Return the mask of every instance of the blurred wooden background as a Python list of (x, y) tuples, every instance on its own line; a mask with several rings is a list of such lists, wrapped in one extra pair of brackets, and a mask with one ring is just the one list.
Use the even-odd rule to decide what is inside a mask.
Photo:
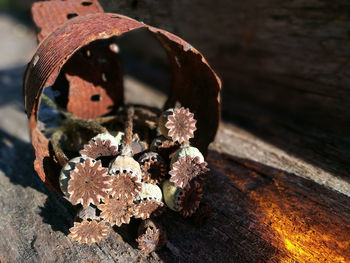
[[(145, 258), (117, 233), (113, 233), (107, 241), (91, 247), (71, 243), (65, 236), (71, 224), (71, 207), (64, 199), (47, 191), (32, 169), (32, 163), (20, 90), (24, 63), (29, 59), (31, 51), (35, 47), (33, 30), (28, 17), (30, 1), (2, 1), (15, 12), (16, 30), (6, 30), (7, 16), (1, 16), (2, 34), (20, 36), (1, 41), (14, 48), (7, 48), (0, 71), (0, 89), (3, 93), (0, 103), (2, 117), (0, 123), (0, 233), (0, 262), (48, 262), (54, 259), (59, 262), (87, 261), (113, 262), (117, 260), (124, 262), (133, 261), (198, 262), (220, 260), (226, 262), (344, 262), (350, 261), (350, 206), (350, 122), (349, 53), (347, 47), (350, 41), (350, 4), (346, 1), (301, 0), (285, 1), (276, 0), (248, 1), (122, 0), (116, 1), (100, 0), (106, 11), (120, 13), (170, 31), (182, 37), (203, 53), (223, 81), (222, 102), (223, 122), (209, 156), (213, 173), (204, 202), (213, 207), (213, 216), (204, 228), (196, 229), (191, 221), (184, 220), (173, 213), (167, 214), (162, 220), (168, 227), (169, 241), (166, 248)], [(127, 53), (124, 57), (126, 96), (132, 97), (142, 93), (141, 100), (164, 101), (160, 91), (167, 89), (170, 78), (164, 56), (154, 41), (141, 31), (121, 41), (121, 48)], [(7, 57), (15, 58), (14, 49), (21, 58), (7, 68)]]

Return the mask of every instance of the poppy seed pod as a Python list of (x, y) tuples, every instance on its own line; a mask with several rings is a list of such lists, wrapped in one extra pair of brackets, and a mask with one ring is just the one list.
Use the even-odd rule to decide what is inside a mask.
[(189, 146), (183, 146), (177, 151), (175, 153), (171, 160), (170, 166), (172, 167), (173, 164), (181, 158), (188, 156), (193, 157), (191, 158), (199, 157), (199, 161), (202, 162), (204, 162), (204, 158), (202, 153), (195, 147)]
[(62, 167), (59, 178), (59, 182), (60, 188), (64, 195), (67, 197), (69, 196), (68, 189), (67, 191), (68, 185), (68, 181), (70, 180), (71, 174), (70, 174), (75, 168), (76, 164), (84, 162), (86, 158), (82, 157), (76, 157), (70, 160)]

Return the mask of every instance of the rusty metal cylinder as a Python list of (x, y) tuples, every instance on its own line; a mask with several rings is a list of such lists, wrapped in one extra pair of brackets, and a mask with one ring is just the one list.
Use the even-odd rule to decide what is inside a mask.
[[(203, 152), (207, 152), (208, 146), (214, 139), (218, 127), (220, 115), (220, 96), (221, 82), (200, 52), (179, 37), (161, 29), (156, 28), (122, 15), (109, 13), (98, 12), (94, 10), (91, 14), (80, 15), (61, 23), (50, 33), (46, 31), (46, 35), (39, 34), (40, 43), (26, 70), (23, 87), (26, 113), (29, 119), (31, 138), (35, 153), (35, 159), (34, 164), (36, 172), (50, 189), (59, 191), (58, 182), (59, 171), (61, 167), (52, 149), (50, 141), (38, 128), (38, 119), (41, 94), (46, 87), (53, 86), (59, 82), (59, 76), (64, 71), (69, 81), (69, 96), (66, 110), (67, 110), (82, 118), (93, 118), (108, 114), (113, 108), (123, 103), (123, 94), (122, 75), (119, 64), (119, 59), (106, 44), (98, 44), (97, 40), (116, 38), (126, 33), (136, 29), (144, 28), (154, 35), (166, 52), (172, 73), (172, 83), (164, 109), (174, 107), (177, 102), (193, 111), (197, 119), (197, 130), (193, 145), (197, 147)], [(108, 63), (102, 66), (95, 63), (84, 63), (81, 53), (87, 45), (92, 49), (92, 53), (105, 57)], [(91, 99), (96, 85), (103, 89), (102, 99), (92, 104)], [(100, 81), (101, 72), (110, 72), (118, 68), (119, 74), (109, 74), (108, 81)], [(55, 5), (57, 2), (66, 3), (60, 1), (52, 1)], [(98, 81), (94, 76), (99, 75)], [(33, 12), (34, 20), (37, 18)]]

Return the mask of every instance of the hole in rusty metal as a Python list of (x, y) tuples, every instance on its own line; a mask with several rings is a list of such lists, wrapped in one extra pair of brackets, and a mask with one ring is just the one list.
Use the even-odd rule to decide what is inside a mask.
[(91, 96), (91, 101), (96, 101), (96, 102), (101, 100), (101, 98), (100, 94), (96, 94)]
[(76, 13), (70, 13), (68, 14), (67, 15), (67, 19), (70, 19), (75, 17), (79, 15)]
[(90, 6), (92, 3), (93, 2), (83, 1), (81, 4), (84, 6)]

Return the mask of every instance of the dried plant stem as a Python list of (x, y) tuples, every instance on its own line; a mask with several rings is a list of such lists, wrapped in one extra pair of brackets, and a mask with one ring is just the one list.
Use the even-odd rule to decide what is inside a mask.
[(133, 139), (133, 120), (135, 111), (133, 106), (130, 106), (128, 109), (127, 120), (125, 130), (125, 145), (122, 151), (122, 154), (126, 156), (132, 156), (132, 150), (131, 146)]
[(134, 111), (134, 107), (132, 106), (128, 108), (127, 125), (126, 123), (125, 134), (125, 144), (126, 146), (130, 146), (132, 142), (133, 132), (133, 123)]
[(65, 116), (67, 118), (72, 118), (70, 119), (78, 118), (75, 116), (71, 113), (65, 110), (59, 106), (47, 96), (44, 94), (42, 94), (41, 97), (42, 100), (49, 106), (55, 109)]
[[(68, 122), (71, 122), (72, 125), (77, 125), (84, 128), (91, 130), (96, 133), (103, 133), (108, 131), (107, 129), (100, 124), (101, 123), (106, 122), (104, 121), (101, 122), (101, 120), (97, 121), (95, 119), (91, 120), (85, 120), (80, 118), (60, 107), (57, 104), (44, 94), (41, 95), (42, 99), (46, 104), (60, 112), (63, 115), (67, 118)], [(109, 119), (105, 121), (109, 121), (111, 119)]]
[(55, 155), (57, 158), (59, 163), (63, 166), (68, 160), (68, 158), (63, 151), (60, 145), (60, 139), (61, 139), (63, 134), (63, 130), (61, 129), (60, 129), (53, 133), (53, 134), (51, 137), (51, 142)]

